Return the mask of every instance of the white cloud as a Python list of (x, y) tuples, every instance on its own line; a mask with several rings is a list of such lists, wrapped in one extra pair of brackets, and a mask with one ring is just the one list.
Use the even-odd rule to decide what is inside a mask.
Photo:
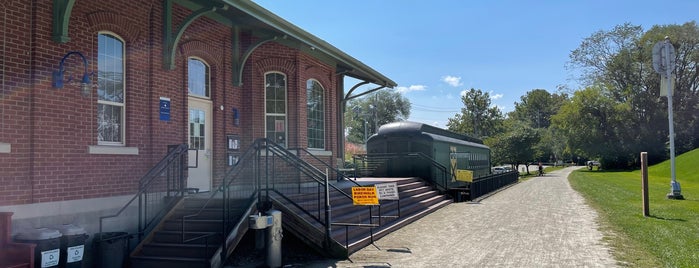
[(505, 95), (501, 94), (492, 94), (492, 91), (490, 95), (492, 100), (496, 100), (500, 99)]
[(461, 83), (461, 77), (457, 77), (448, 75), (443, 77), (442, 76), (442, 81), (454, 87), (457, 87), (462, 85), (464, 83)]
[(424, 91), (427, 87), (423, 85), (411, 85), (407, 87), (401, 86), (396, 87), (395, 90), (400, 93), (405, 93), (413, 91)]

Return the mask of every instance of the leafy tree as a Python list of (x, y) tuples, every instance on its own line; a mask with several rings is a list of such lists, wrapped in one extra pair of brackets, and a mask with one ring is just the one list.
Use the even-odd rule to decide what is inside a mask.
[(456, 114), (453, 118), (449, 118), (447, 124), (448, 130), (455, 132), (473, 136), (480, 138), (492, 136), (500, 132), (502, 128), (503, 115), (499, 108), (491, 105), (491, 100), (489, 94), (473, 88), (463, 94), (461, 99), (464, 106), (461, 110), (461, 114)]
[(599, 88), (590, 87), (575, 92), (570, 102), (563, 105), (558, 114), (552, 117), (552, 124), (565, 138), (570, 151), (577, 151), (587, 158), (601, 159), (601, 163), (606, 167), (628, 166), (630, 161), (633, 161), (633, 155), (628, 144), (633, 143), (633, 140), (627, 140), (625, 134), (626, 130), (624, 123), (630, 116), (629, 106), (625, 103), (616, 103)]
[[(535, 158), (535, 145), (540, 141), (540, 136), (538, 131), (521, 122), (510, 120), (508, 124), (513, 124), (510, 131), (504, 133), (500, 133), (492, 137), (485, 139), (483, 142), (491, 148), (492, 162), (500, 164), (505, 163), (510, 163), (515, 170), (519, 170), (519, 165), (527, 163)], [(529, 173), (528, 166), (527, 164), (527, 173)]]
[[(600, 90), (599, 94), (609, 102), (607, 107), (597, 107), (600, 111), (612, 106), (623, 111), (624, 118), (606, 131), (615, 135), (606, 137), (614, 140), (606, 158), (612, 159), (619, 167), (630, 166), (622, 159), (627, 159), (632, 163), (638, 161), (638, 152), (648, 150), (651, 163), (667, 158), (666, 144), (668, 135), (666, 99), (659, 97), (660, 76), (652, 69), (652, 51), (654, 44), (669, 36), (676, 51), (676, 84), (673, 102), (678, 104), (674, 108), (677, 152), (680, 153), (699, 146), (699, 137), (695, 134), (699, 128), (698, 90), (699, 80), (699, 28), (694, 21), (681, 25), (671, 25), (655, 26), (645, 33), (641, 27), (627, 23), (617, 26), (609, 31), (600, 31), (583, 40), (579, 48), (571, 52), (569, 66), (583, 70), (581, 79), (587, 87)], [(571, 139), (566, 151), (571, 152), (582, 150), (589, 154), (589, 148), (579, 148), (571, 146), (577, 142)], [(570, 129), (562, 129), (568, 133)]]
[(564, 150), (563, 142), (549, 127), (551, 123), (551, 117), (556, 114), (562, 105), (569, 100), (566, 93), (557, 94), (557, 93), (552, 94), (543, 89), (535, 89), (528, 92), (520, 98), (521, 102), (515, 102), (515, 109), (508, 114), (508, 119), (517, 121), (531, 128), (538, 133), (540, 138), (534, 146), (534, 157), (528, 160), (536, 159), (542, 161), (557, 160), (561, 157)]
[(360, 98), (350, 100), (347, 105), (348, 109), (345, 113), (345, 125), (348, 129), (348, 133), (347, 140), (354, 143), (361, 144), (365, 144), (365, 127), (366, 129), (366, 139), (375, 133), (381, 125), (397, 121), (405, 120), (409, 117), (411, 105), (408, 99), (403, 96), (398, 92), (390, 90), (380, 90)]
[(509, 115), (509, 117), (529, 124), (533, 128), (547, 128), (550, 124), (550, 119), (558, 110), (568, 98), (567, 94), (551, 94), (547, 91), (543, 89), (535, 89), (528, 92), (520, 98), (521, 102), (515, 102), (515, 109)]

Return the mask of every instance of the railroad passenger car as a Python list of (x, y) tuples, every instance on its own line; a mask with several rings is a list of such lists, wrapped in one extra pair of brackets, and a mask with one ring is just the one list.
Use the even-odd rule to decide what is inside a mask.
[[(417, 122), (402, 121), (387, 124), (380, 127), (377, 133), (369, 138), (367, 142), (367, 158), (372, 159), (385, 159), (381, 161), (374, 161), (379, 163), (374, 170), (374, 176), (402, 177), (420, 177), (443, 185), (445, 189), (462, 187), (468, 183), (456, 179), (458, 170), (470, 170), (474, 179), (491, 174), (490, 148), (483, 144), (481, 140)], [(442, 169), (446, 169), (446, 174), (442, 175)]]

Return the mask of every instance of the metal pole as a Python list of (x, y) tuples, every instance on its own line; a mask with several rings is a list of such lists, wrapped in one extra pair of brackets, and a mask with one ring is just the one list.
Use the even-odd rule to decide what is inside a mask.
[(282, 222), (282, 212), (278, 210), (271, 210), (267, 213), (267, 217), (271, 217), (273, 224), (267, 228), (267, 233), (266, 242), (267, 250), (266, 263), (268, 267), (282, 267), (282, 239), (283, 235)]
[(325, 186), (325, 213), (326, 235), (326, 245), (328, 249), (330, 247), (331, 235), (331, 212), (330, 199), (329, 180), (328, 176), (329, 172), (327, 168), (326, 167)]
[(643, 213), (644, 217), (648, 217), (650, 215), (649, 213), (649, 209), (648, 176), (648, 171), (647, 152), (641, 152), (641, 164), (642, 186), (642, 191), (643, 209)]
[(669, 67), (671, 66), (670, 52), (670, 48), (671, 44), (668, 37), (665, 38), (665, 49), (664, 47), (666, 72), (668, 95), (668, 109), (669, 131), (670, 150), (671, 166), (671, 192), (667, 196), (667, 198), (676, 199), (683, 199), (679, 182), (676, 181), (675, 158), (675, 148), (674, 139), (675, 135), (674, 131), (673, 106), (673, 100), (672, 75), (673, 69)]

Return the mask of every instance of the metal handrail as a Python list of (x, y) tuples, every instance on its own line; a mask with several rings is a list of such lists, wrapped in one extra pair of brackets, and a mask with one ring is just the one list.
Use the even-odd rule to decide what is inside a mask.
[[(304, 169), (298, 169), (315, 181), (320, 186), (326, 186), (326, 203), (328, 197), (327, 192), (331, 188), (338, 192), (347, 199), (352, 200), (352, 196), (341, 189), (332, 184), (327, 181), (327, 175), (313, 166), (304, 161), (299, 157), (287, 149), (269, 140), (264, 139), (265, 145), (265, 149), (275, 154), (288, 163), (304, 166)], [(330, 234), (330, 227), (332, 224), (332, 220), (328, 219), (325, 223), (311, 213), (303, 209), (302, 211), (306, 213), (325, 227), (328, 238), (331, 239)], [(370, 224), (373, 224), (373, 209), (369, 205), (368, 210)], [(326, 216), (329, 216), (329, 207), (326, 207)], [(301, 207), (291, 200), (289, 200), (294, 206)], [(315, 159), (327, 166), (330, 166), (317, 158)], [(356, 185), (361, 186), (354, 181), (350, 180)], [(309, 169), (308, 171), (304, 171), (305, 167)]]
[(356, 161), (358, 159), (364, 159), (365, 163), (370, 158), (378, 159), (383, 161), (387, 161), (397, 159), (403, 157), (417, 157), (428, 162), (428, 163), (442, 172), (441, 182), (436, 178), (422, 178), (433, 184), (438, 190), (443, 191), (447, 191), (448, 189), (447, 179), (451, 173), (449, 172), (447, 168), (427, 155), (421, 152), (405, 152), (403, 153), (383, 153), (361, 154), (353, 155), (353, 159)]
[[(147, 208), (144, 208), (142, 197), (147, 191), (151, 190), (151, 186), (157, 185), (153, 181), (166, 171), (168, 173), (166, 190), (168, 197), (170, 194), (170, 179), (169, 168), (173, 165), (177, 165), (176, 160), (180, 160), (179, 163), (178, 174), (174, 174), (179, 180), (179, 186), (175, 193), (175, 197), (183, 194), (183, 168), (184, 162), (183, 156), (188, 150), (187, 144), (181, 144), (177, 145), (169, 146), (168, 153), (139, 180), (139, 190), (125, 205), (114, 214), (100, 217), (99, 222), (99, 232), (102, 233), (105, 219), (114, 218), (119, 216), (137, 199), (139, 199), (139, 219), (138, 234), (139, 240), (144, 236), (145, 230), (150, 227), (148, 223), (144, 224), (143, 214), (148, 214)], [(174, 203), (174, 199), (167, 205), (156, 212), (154, 219), (161, 217), (169, 208)], [(178, 183), (178, 181), (173, 181), (173, 183)]]
[(357, 186), (361, 186), (360, 184), (353, 180), (352, 181), (350, 177), (345, 176), (344, 173), (326, 163), (317, 157), (311, 152), (308, 149), (304, 148), (292, 148), (288, 150), (293, 150), (302, 151), (306, 153), (307, 155), (311, 157), (319, 163), (320, 163), (326, 168), (332, 171), (337, 175), (342, 177), (344, 179), (351, 182)]
[[(243, 169), (243, 165), (237, 164), (225, 172), (223, 179), (222, 186), (213, 191), (200, 208), (194, 213), (182, 216), (181, 221), (181, 239), (182, 243), (187, 243), (213, 234), (206, 234), (185, 240), (186, 231), (185, 233), (187, 220), (194, 217), (199, 216), (212, 200), (221, 192), (224, 204), (222, 219), (224, 220), (223, 229), (223, 235), (225, 236), (228, 231), (227, 224), (228, 222), (227, 213), (229, 213), (228, 209), (225, 204), (229, 203), (228, 202), (227, 190), (234, 181), (235, 176)], [(240, 157), (238, 162), (243, 161), (254, 155), (255, 147), (251, 145)], [(255, 195), (254, 190), (251, 196)]]

